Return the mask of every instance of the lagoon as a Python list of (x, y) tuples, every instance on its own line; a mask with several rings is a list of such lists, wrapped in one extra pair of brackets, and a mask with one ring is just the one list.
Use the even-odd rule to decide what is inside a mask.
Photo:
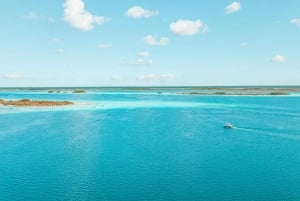
[[(0, 106), (0, 200), (157, 200), (300, 200), (300, 96), (194, 96), (171, 93), (159, 94), (147, 91), (134, 92), (130, 91), (94, 92), (82, 94), (63, 93), (49, 94), (45, 91), (24, 91), (0, 91), (0, 99), (19, 99), (26, 98), (42, 100), (66, 100), (74, 102), (75, 105), (51, 108), (20, 108)], [(222, 128), (225, 122), (232, 122), (237, 128), (229, 130)]]

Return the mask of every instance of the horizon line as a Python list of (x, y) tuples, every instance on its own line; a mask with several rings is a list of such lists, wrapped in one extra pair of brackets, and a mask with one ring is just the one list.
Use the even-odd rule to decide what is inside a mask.
[(19, 87), (21, 86), (16, 86), (0, 87), (0, 89), (27, 89), (25, 88), (34, 89), (42, 89), (61, 88), (214, 88), (212, 87), (216, 88), (221, 87), (219, 88), (226, 87), (230, 88), (247, 87), (262, 87), (260, 88), (267, 87), (280, 87), (278, 88), (287, 87), (300, 87), (300, 85), (174, 85), (168, 86), (154, 85), (150, 86), (140, 85), (132, 86), (134, 85), (129, 85), (127, 86), (25, 86)]

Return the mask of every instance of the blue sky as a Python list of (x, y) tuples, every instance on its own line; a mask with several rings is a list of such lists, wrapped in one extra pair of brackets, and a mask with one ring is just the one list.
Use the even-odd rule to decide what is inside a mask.
[(300, 1), (296, 0), (285, 1), (281, 0), (242, 0), (238, 1), (222, 0), (215, 1), (203, 0), (168, 1), (148, 0), (132, 0), (115, 2), (100, 0), (53, 0), (49, 1), (31, 0), (3, 0), (0, 15), (1, 28), (0, 35), (1, 44), (0, 77), (0, 87), (17, 86), (107, 86), (202, 85), (300, 85)]

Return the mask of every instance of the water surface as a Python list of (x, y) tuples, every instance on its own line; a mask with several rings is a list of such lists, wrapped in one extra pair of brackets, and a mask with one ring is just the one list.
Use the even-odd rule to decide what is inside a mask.
[[(75, 101), (75, 105), (71, 107), (36, 109), (5, 107), (0, 107), (0, 200), (120, 200), (256, 200), (300, 200), (300, 97), (286, 96), (282, 97), (226, 96), (181, 96), (173, 94), (137, 93), (99, 93), (77, 94), (48, 94), (44, 92), (1, 92), (0, 97), (4, 99), (16, 99), (25, 98)], [(223, 129), (223, 124), (231, 121), (237, 128), (232, 130)]]

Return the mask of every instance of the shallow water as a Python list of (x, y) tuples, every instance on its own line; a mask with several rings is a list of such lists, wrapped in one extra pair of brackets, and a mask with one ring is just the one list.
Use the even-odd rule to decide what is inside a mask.
[[(0, 92), (0, 97), (4, 99), (16, 99), (25, 98), (75, 101), (76, 105), (68, 107), (37, 109), (0, 107), (0, 200), (152, 200), (300, 200), (300, 97), (287, 96), (283, 97), (219, 96), (183, 96), (168, 94), (163, 95), (147, 93), (109, 93), (63, 94)], [(235, 129), (223, 129), (223, 123), (230, 122), (235, 125)]]

